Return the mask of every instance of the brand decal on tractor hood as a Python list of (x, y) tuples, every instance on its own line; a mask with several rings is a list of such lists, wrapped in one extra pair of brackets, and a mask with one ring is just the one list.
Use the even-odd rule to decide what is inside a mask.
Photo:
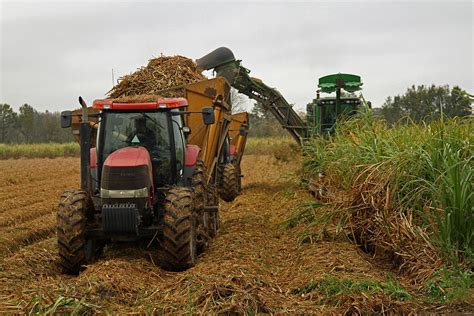
[(135, 144), (139, 144), (140, 142), (140, 141), (137, 135), (135, 135), (131, 141), (131, 143)]
[(101, 198), (144, 198), (148, 197), (149, 192), (147, 187), (139, 189), (133, 190), (113, 190), (101, 189), (100, 194)]

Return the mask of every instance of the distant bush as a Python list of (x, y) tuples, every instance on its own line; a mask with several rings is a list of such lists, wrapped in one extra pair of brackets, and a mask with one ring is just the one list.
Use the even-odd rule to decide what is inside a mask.
[(272, 155), (278, 160), (283, 162), (287, 162), (291, 160), (294, 156), (300, 152), (300, 148), (298, 144), (293, 139), (285, 137), (268, 137), (254, 138), (250, 137), (247, 142), (245, 150), (245, 154), (262, 155)]
[[(0, 144), (0, 159), (35, 158), (75, 157), (80, 157), (80, 147), (78, 143), (72, 142), (62, 144), (54, 143), (32, 144)], [(299, 147), (293, 139), (288, 138), (267, 137), (263, 138), (249, 138), (246, 145), (245, 154), (268, 155), (273, 155), (277, 160), (284, 161), (289, 161), (294, 155), (300, 151)]]
[(45, 158), (68, 157), (79, 157), (80, 153), (80, 147), (78, 143), (66, 143), (62, 144), (50, 143), (44, 144), (0, 144), (0, 159), (7, 159), (30, 158)]

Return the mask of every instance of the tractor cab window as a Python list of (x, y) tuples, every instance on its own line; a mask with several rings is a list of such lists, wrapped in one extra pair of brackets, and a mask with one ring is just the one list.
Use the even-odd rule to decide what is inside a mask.
[(165, 112), (107, 112), (102, 124), (106, 124), (102, 129), (102, 157), (103, 161), (113, 152), (119, 149), (130, 146), (140, 146), (144, 147), (148, 150), (153, 165), (153, 169), (155, 186), (161, 186), (172, 182), (171, 169), (171, 152), (169, 128), (169, 115)]
[(184, 160), (184, 150), (185, 146), (184, 137), (182, 130), (183, 123), (182, 122), (181, 116), (177, 115), (173, 115), (172, 118), (173, 140), (174, 138), (175, 150), (176, 154), (177, 178), (178, 180), (182, 178), (182, 175), (185, 161)]

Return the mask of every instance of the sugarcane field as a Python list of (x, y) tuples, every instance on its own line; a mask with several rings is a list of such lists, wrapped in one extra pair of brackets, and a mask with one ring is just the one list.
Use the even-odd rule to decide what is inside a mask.
[(0, 315), (22, 314), (311, 315), (474, 314), (474, 154), (473, 1), (379, 2), (198, 2), (50, 2), (40, 1), (0, 1)]

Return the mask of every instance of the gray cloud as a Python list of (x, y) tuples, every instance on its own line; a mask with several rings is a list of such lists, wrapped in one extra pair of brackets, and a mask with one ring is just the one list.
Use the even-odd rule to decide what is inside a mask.
[(111, 87), (111, 68), (117, 76), (128, 73), (145, 64), (152, 56), (181, 54), (196, 59), (219, 46), (228, 46), (251, 72), (269, 85), (278, 88), (287, 99), (301, 110), (314, 96), (318, 76), (336, 72), (353, 72), (361, 75), (364, 82), (364, 96), (380, 106), (387, 96), (402, 93), (412, 84), (442, 84), (457, 85), (473, 91), (473, 2), (417, 2), (381, 3), (369, 1), (365, 2), (267, 3), (233, 3), (73, 2), (69, 3), (49, 2), (23, 3), (1, 2), (1, 51), (0, 102), (17, 107), (26, 102), (39, 109), (60, 110), (76, 106), (77, 95), (84, 95), (89, 101), (102, 97)]

